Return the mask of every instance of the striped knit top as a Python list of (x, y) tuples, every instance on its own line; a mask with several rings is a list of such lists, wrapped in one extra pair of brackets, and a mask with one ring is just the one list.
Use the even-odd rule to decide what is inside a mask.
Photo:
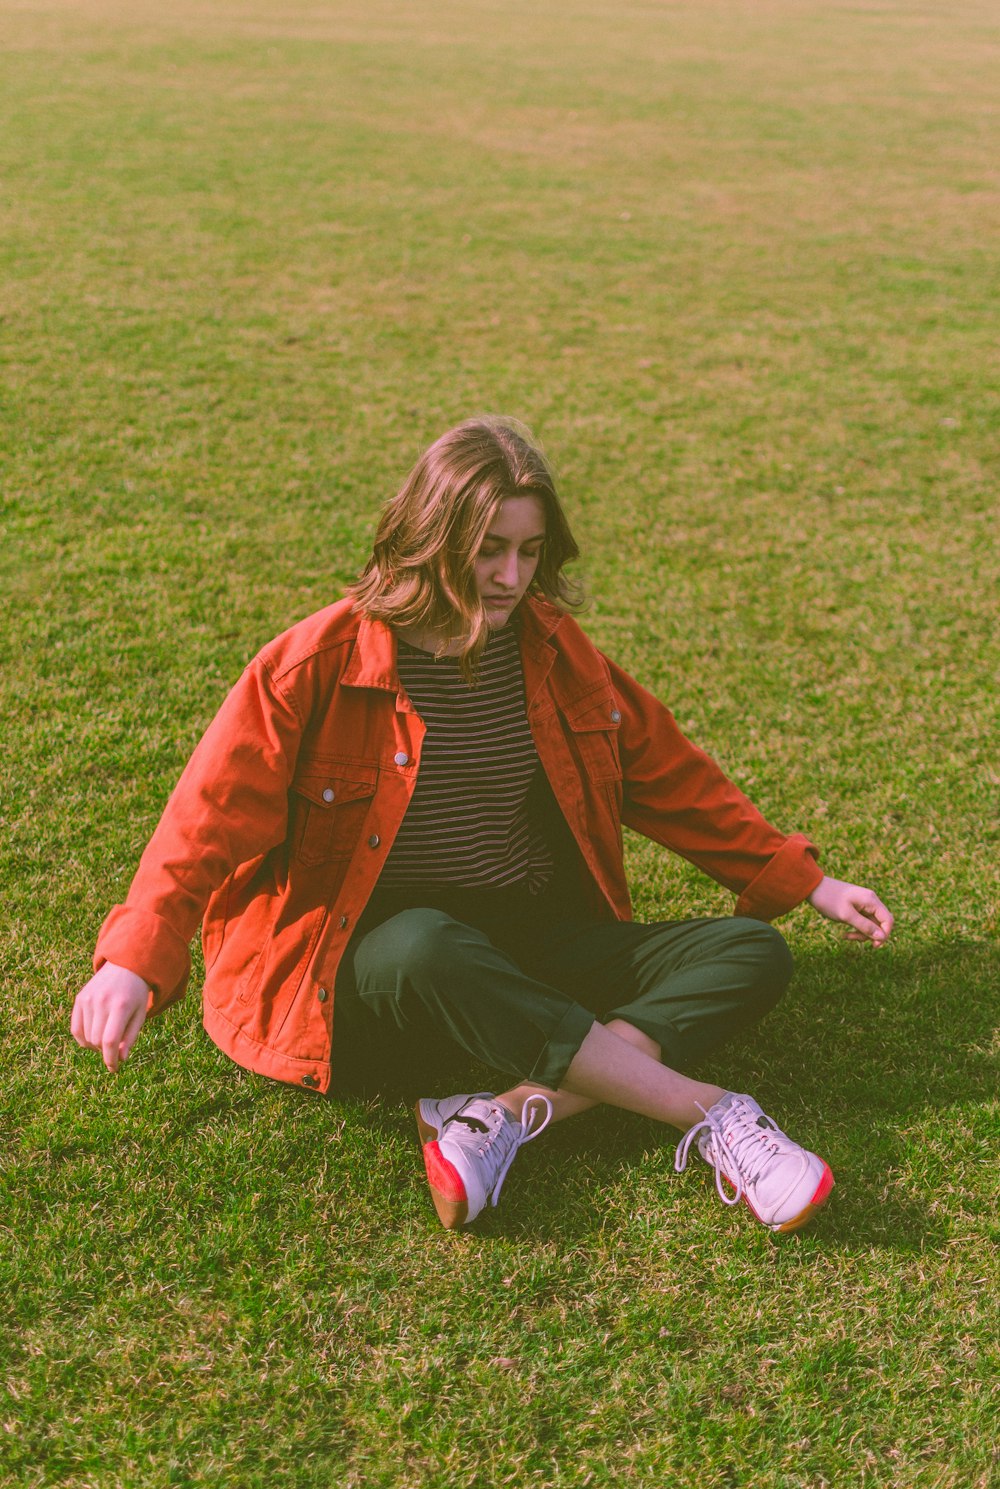
[(491, 634), (480, 662), (477, 685), (471, 686), (462, 675), (456, 658), (434, 656), (398, 640), (398, 671), (402, 684), (426, 727), (419, 772), (412, 799), (379, 879), (379, 888), (502, 887), (522, 883), (536, 893), (551, 878), (554, 861), (541, 833), (529, 815), (529, 790), (541, 769), (526, 717), (520, 657), (515, 630), (506, 626)]

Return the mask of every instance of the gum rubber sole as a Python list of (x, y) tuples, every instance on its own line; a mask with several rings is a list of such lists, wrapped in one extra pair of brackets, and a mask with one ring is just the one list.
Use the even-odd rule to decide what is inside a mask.
[(422, 1153), (433, 1202), (441, 1223), (448, 1229), (459, 1229), (465, 1224), (468, 1216), (468, 1201), (463, 1181), (454, 1166), (441, 1153), (438, 1145), (439, 1129), (424, 1119), (419, 1100), (414, 1108), (422, 1149)]
[(436, 1137), (432, 1135), (432, 1139), (423, 1146), (423, 1156), (433, 1202), (439, 1218), (446, 1229), (457, 1229), (465, 1225), (468, 1215), (468, 1203), (464, 1184), (453, 1164), (442, 1155)]

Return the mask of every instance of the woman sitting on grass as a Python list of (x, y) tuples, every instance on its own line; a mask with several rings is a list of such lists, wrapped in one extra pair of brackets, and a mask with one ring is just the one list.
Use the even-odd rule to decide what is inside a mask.
[[(740, 1200), (773, 1232), (799, 1228), (828, 1197), (834, 1181), (826, 1162), (785, 1135), (752, 1098), (684, 1073), (722, 1041), (753, 1026), (782, 995), (792, 968), (785, 940), (766, 922), (803, 901), (878, 947), (889, 937), (893, 918), (872, 891), (823, 876), (809, 841), (772, 828), (712, 761), (683, 737), (668, 710), (593, 646), (566, 611), (578, 602), (562, 570), (578, 554), (547, 465), (526, 434), (505, 420), (468, 420), (430, 446), (383, 514), (370, 561), (347, 597), (287, 630), (252, 660), (196, 749), (142, 858), (125, 904), (113, 908), (99, 935), (92, 977), (75, 1000), (71, 1031), (113, 1071), (132, 1049), (145, 1018), (182, 996), (189, 974), (189, 942), (201, 920), (205, 955), (204, 1023), (213, 1040), (240, 1065), (323, 1093), (368, 1071), (377, 1081), (401, 1070), (428, 1084), (440, 1054), (458, 1047), (499, 1072), (502, 1091), (420, 1098), (416, 1111), (432, 1198), (445, 1227), (468, 1224), (497, 1196), (518, 1148), (552, 1122), (606, 1102), (679, 1128), (678, 1171), (694, 1142), (726, 1203)], [(733, 918), (633, 923), (622, 855), (623, 824), (682, 854), (739, 896)]]

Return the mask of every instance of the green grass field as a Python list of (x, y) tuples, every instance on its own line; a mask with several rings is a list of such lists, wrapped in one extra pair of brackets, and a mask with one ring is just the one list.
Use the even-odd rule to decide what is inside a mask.
[[(991, 0), (624, 0), (366, 0), (12, 0), (0, 12), (2, 583), (0, 1254), (0, 1484), (103, 1489), (176, 1485), (238, 1489), (564, 1489), (623, 1484), (652, 1489), (989, 1489), (1000, 1482), (998, 1272), (996, 579), (998, 133), (995, 108), (1000, 19)], [(706, 1171), (672, 1174), (673, 1141), (652, 1123), (606, 1111), (566, 1124), (523, 1153), (497, 1211), (472, 1234), (444, 1233), (425, 1193), (411, 1115), (402, 1103), (324, 1102), (236, 1070), (200, 1032), (198, 991), (148, 1029), (117, 1079), (69, 1040), (68, 1015), (105, 910), (120, 897), (179, 768), (242, 665), (267, 638), (336, 595), (364, 558), (374, 511), (428, 441), (469, 412), (516, 414), (545, 441), (582, 543), (591, 634), (654, 690), (780, 826), (812, 834), (831, 873), (874, 886), (899, 916), (893, 947), (864, 956), (806, 910), (783, 921), (800, 968), (788, 1000), (750, 1042), (703, 1072), (754, 1094), (834, 1165), (839, 1188), (815, 1226), (780, 1243), (717, 1201)], [(637, 840), (629, 845), (640, 916), (728, 912), (729, 896)]]

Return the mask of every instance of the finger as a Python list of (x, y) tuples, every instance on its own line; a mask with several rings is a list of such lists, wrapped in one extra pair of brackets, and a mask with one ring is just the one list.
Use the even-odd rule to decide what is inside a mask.
[(78, 993), (73, 1006), (71, 1014), (70, 1027), (71, 1035), (78, 1044), (84, 1045), (85, 1041), (81, 997)]
[(146, 1018), (146, 1011), (144, 1007), (136, 1010), (127, 1023), (119, 1048), (119, 1055), (122, 1062), (126, 1061), (134, 1045)]
[[(877, 948), (885, 944), (888, 938), (886, 932), (874, 921), (860, 922), (857, 928), (846, 931), (846, 938), (856, 942), (870, 943)], [(857, 924), (852, 919), (851, 924)]]
[(865, 891), (865, 899), (858, 902), (858, 907), (869, 919), (872, 923), (873, 927), (871, 935), (876, 944), (882, 944), (890, 936), (894, 923), (894, 919), (891, 913), (878, 897), (870, 891)]
[(857, 891), (857, 896), (854, 902), (858, 909), (875, 919), (880, 920), (885, 917), (892, 918), (887, 908), (874, 892), (866, 888), (862, 888)]
[(865, 915), (863, 911), (857, 908), (853, 904), (846, 907), (843, 916), (844, 923), (852, 929), (848, 933), (850, 939), (859, 940), (870, 940), (880, 944), (885, 940), (885, 935), (877, 921)]
[(126, 1020), (121, 1011), (116, 1010), (109, 1015), (105, 1024), (99, 1046), (102, 1052), (104, 1062), (108, 1070), (113, 1073), (118, 1069), (120, 1047), (126, 1026)]
[(882, 902), (876, 899), (875, 904), (874, 914), (886, 938), (891, 935), (894, 925), (894, 916)]
[[(83, 1047), (92, 1049), (97, 1047), (94, 1036), (99, 1026), (97, 1011), (94, 1005), (93, 996), (83, 996), (82, 1017)], [(85, 988), (84, 994), (88, 993)]]

